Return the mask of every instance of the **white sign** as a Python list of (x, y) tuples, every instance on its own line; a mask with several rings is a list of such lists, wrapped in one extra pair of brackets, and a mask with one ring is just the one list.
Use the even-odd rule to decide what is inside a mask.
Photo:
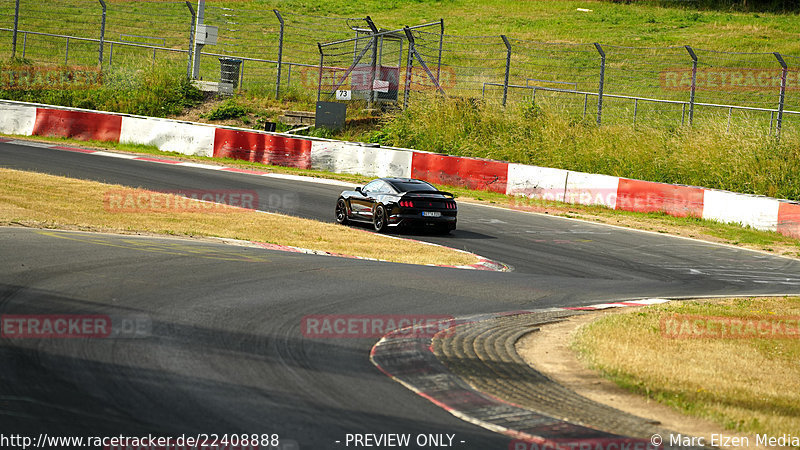
[(196, 31), (195, 42), (196, 44), (211, 45), (217, 45), (218, 27), (214, 26), (204, 25), (199, 25)]
[(387, 80), (374, 80), (373, 85), (373, 90), (377, 92), (389, 93), (389, 81)]
[(351, 91), (349, 90), (337, 90), (336, 93), (336, 100), (351, 100)]

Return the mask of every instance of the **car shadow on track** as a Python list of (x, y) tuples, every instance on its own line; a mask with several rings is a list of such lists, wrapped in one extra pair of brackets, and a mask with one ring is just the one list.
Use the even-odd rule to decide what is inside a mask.
[[(423, 238), (463, 239), (496, 239), (498, 237), (475, 232), (459, 229), (454, 230), (449, 233), (441, 233), (434, 230), (422, 227), (405, 227), (403, 228), (389, 228), (386, 234), (398, 237), (403, 237), (412, 239)], [(368, 224), (356, 223), (352, 223), (347, 225), (348, 226), (372, 232), (374, 232), (373, 228)]]

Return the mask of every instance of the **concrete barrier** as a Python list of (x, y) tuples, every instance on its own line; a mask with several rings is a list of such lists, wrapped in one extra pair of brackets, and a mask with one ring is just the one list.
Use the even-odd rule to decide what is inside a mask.
[(37, 113), (37, 108), (33, 106), (5, 103), (0, 103), (0, 133), (6, 134), (23, 135), (28, 136), (32, 135)]
[(621, 178), (619, 182), (616, 205), (616, 209), (641, 212), (663, 212), (674, 216), (683, 217), (688, 216), (701, 217), (704, 209), (704, 190), (700, 188), (642, 181)]
[(409, 151), (374, 147), (366, 147), (351, 143), (332, 141), (313, 141), (311, 148), (311, 165), (313, 169), (339, 173), (361, 174), (366, 176), (383, 177), (410, 177), (413, 151)]
[(262, 163), (266, 164), (307, 169), (311, 169), (311, 140), (295, 138), (280, 135), (223, 128), (217, 128), (214, 135), (213, 156), (220, 158), (224, 157)]
[(460, 157), (414, 151), (411, 169), (411, 177), (428, 181), (433, 183), (464, 187), (471, 189), (486, 190), (502, 193), (506, 193), (508, 174), (508, 163), (496, 161), (473, 158)]
[(506, 193), (510, 195), (519, 195), (546, 200), (559, 201), (565, 200), (567, 178), (569, 173), (567, 170), (533, 166), (518, 164), (508, 164), (508, 177)]
[(33, 128), (32, 135), (42, 136), (74, 138), (75, 139), (119, 142), (122, 116), (96, 112), (91, 112), (72, 110), (62, 110), (46, 108), (37, 108), (35, 124)]
[(176, 152), (189, 155), (213, 157), (215, 127), (181, 122), (135, 117), (122, 117), (120, 137), (119, 141), (125, 143), (131, 143), (149, 145), (153, 145), (164, 151)]
[(604, 206), (611, 209), (616, 209), (617, 195), (619, 183), (619, 177), (604, 175), (592, 174), (577, 172), (569, 172), (565, 197), (566, 202), (587, 205), (595, 205)]
[(778, 214), (777, 232), (784, 235), (800, 239), (800, 204), (791, 202), (780, 202)]
[(777, 231), (778, 215), (780, 202), (775, 199), (716, 190), (705, 190), (703, 218), (725, 223), (735, 223), (745, 226), (750, 226), (760, 230)]

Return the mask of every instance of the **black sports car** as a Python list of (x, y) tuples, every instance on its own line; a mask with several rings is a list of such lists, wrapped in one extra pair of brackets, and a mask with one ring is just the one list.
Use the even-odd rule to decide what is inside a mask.
[(453, 194), (440, 191), (432, 185), (424, 181), (406, 178), (381, 178), (372, 181), (354, 191), (343, 191), (336, 204), (336, 221), (342, 225), (351, 221), (371, 223), (376, 231), (384, 233), (389, 227), (419, 225), (433, 228), (442, 233), (448, 233), (456, 228), (457, 216), (457, 207)]

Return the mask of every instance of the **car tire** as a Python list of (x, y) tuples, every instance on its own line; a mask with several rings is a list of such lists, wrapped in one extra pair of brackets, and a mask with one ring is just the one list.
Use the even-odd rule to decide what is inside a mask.
[(375, 209), (373, 216), (373, 225), (376, 232), (382, 233), (386, 231), (388, 227), (388, 216), (385, 207), (382, 205), (378, 205)]
[(349, 222), (347, 211), (347, 207), (346, 202), (342, 197), (337, 202), (335, 212), (336, 218), (336, 222), (340, 224), (345, 225)]

